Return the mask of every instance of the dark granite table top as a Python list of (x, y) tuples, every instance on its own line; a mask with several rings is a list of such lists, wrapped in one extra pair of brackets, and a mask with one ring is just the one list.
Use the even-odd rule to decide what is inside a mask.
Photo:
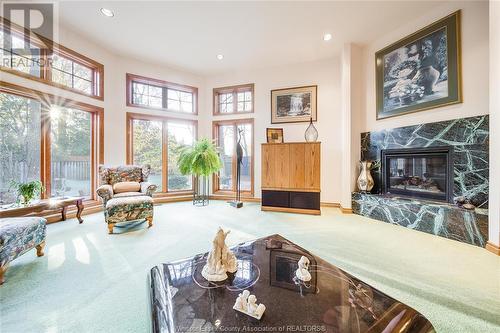
[[(435, 332), (432, 324), (422, 315), (412, 308), (392, 298), (278, 235), (275, 235), (242, 244), (232, 248), (238, 260), (238, 271), (230, 275), (227, 280), (219, 283), (208, 282), (201, 275), (208, 253), (197, 255), (188, 259), (159, 265), (151, 268), (151, 304), (153, 327), (153, 332), (358, 332), (416, 332), (420, 333)], [(238, 294), (246, 288), (257, 297), (257, 303), (264, 303), (267, 309), (260, 321), (232, 309)], [(309, 257), (312, 280), (307, 283), (297, 281), (294, 276), (298, 261), (302, 255)]]

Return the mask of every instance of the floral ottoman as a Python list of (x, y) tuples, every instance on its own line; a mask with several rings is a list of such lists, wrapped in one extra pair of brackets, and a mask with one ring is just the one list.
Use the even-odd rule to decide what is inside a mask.
[(151, 227), (153, 223), (153, 199), (149, 196), (143, 195), (145, 196), (120, 197), (111, 199), (106, 203), (105, 210), (105, 220), (108, 225), (109, 234), (112, 234), (114, 225), (118, 223), (129, 222), (144, 219), (148, 221), (148, 227)]
[(6, 218), (0, 219), (0, 284), (4, 283), (4, 275), (10, 262), (35, 247), (39, 257), (44, 255), (43, 250), (45, 245), (46, 233), (46, 219), (39, 217), (20, 217), (18, 218)]

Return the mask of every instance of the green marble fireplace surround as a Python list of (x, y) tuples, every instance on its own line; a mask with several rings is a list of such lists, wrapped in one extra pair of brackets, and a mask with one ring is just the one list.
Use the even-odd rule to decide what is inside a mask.
[[(396, 195), (387, 192), (383, 182), (382, 168), (372, 171), (375, 185), (370, 193), (353, 192), (352, 197), (352, 205), (354, 213), (416, 230), (483, 247), (486, 243), (488, 231), (488, 183), (489, 161), (488, 157), (489, 141), (489, 117), (486, 115), (404, 127), (361, 134), (361, 160), (380, 160), (384, 150), (446, 147), (450, 148), (450, 156), (449, 160), (451, 173), (450, 194), (448, 202)], [(467, 210), (456, 203), (465, 201), (475, 206), (474, 210)]]

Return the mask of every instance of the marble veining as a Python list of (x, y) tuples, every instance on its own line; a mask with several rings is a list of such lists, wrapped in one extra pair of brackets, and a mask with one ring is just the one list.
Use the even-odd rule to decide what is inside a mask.
[[(382, 149), (420, 148), (427, 147), (449, 146), (453, 147), (453, 165), (454, 175), (453, 194), (454, 198), (464, 197), (477, 207), (488, 208), (488, 192), (489, 184), (488, 180), (489, 164), (488, 152), (489, 146), (489, 115), (479, 116), (417, 125), (366, 133), (361, 133), (361, 160), (380, 160)], [(373, 170), (372, 174), (375, 184), (371, 193), (381, 193), (381, 177), (380, 170)]]
[(480, 116), (416, 125), (365, 133), (361, 133), (361, 160), (379, 160), (381, 156), (381, 150), (390, 149), (418, 148), (448, 146), (452, 147), (453, 185), (453, 200), (462, 197), (478, 208), (474, 211), (469, 211), (451, 204), (403, 199), (382, 194), (382, 179), (380, 170), (372, 170), (374, 185), (371, 194), (361, 193), (353, 193), (352, 202), (354, 212), (361, 215), (394, 224), (482, 247), (485, 246), (488, 230), (488, 218), (487, 214), (489, 185), (489, 115)]
[(352, 197), (353, 212), (357, 214), (393, 224), (451, 239), (479, 246), (484, 247), (488, 236), (488, 216), (481, 210), (476, 211), (471, 211), (452, 205), (441, 204), (380, 195), (365, 194), (355, 192)]

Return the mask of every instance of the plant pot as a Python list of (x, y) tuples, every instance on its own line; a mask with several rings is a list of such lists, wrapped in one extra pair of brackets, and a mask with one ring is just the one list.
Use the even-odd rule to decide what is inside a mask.
[(196, 176), (194, 177), (193, 192), (193, 205), (200, 206), (205, 206), (209, 204), (209, 177), (203, 176)]

